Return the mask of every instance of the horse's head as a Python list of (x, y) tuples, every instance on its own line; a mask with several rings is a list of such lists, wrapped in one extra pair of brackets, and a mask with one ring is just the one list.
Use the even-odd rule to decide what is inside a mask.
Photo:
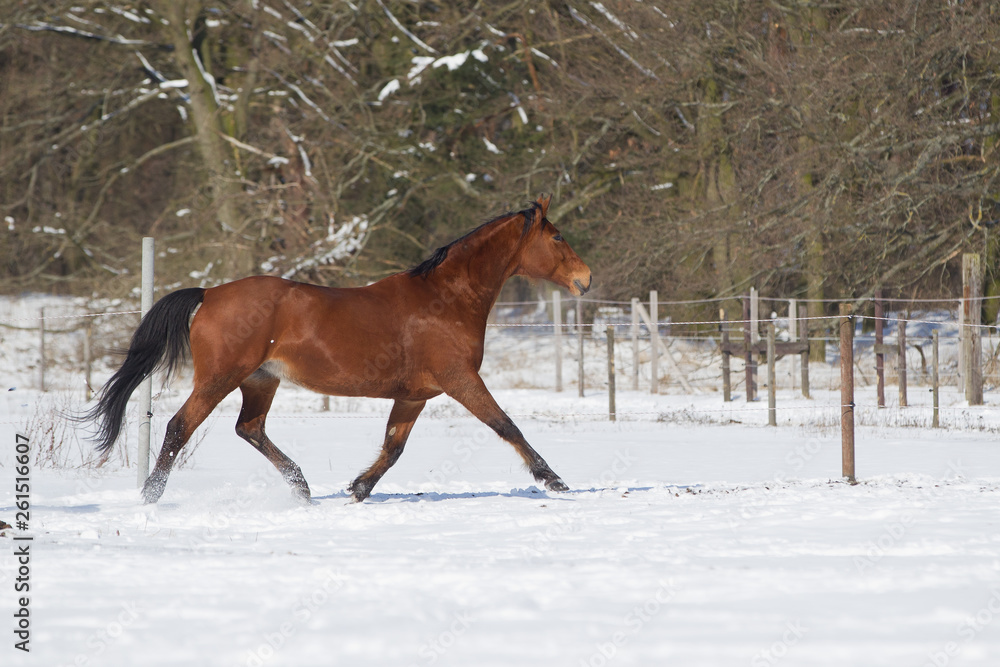
[(548, 280), (567, 289), (575, 296), (582, 296), (590, 289), (592, 281), (591, 271), (563, 238), (559, 231), (545, 218), (551, 197), (542, 195), (537, 199), (537, 205), (523, 214), (536, 216), (527, 235), (516, 274)]

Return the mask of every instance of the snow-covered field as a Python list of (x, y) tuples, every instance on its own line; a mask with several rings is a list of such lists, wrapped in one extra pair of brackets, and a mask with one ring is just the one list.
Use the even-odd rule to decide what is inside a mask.
[[(499, 389), (494, 394), (572, 491), (560, 495), (538, 489), (511, 448), (447, 398), (434, 399), (418, 422), (402, 457), (363, 504), (350, 504), (344, 486), (376, 456), (389, 406), (384, 400), (332, 399), (330, 412), (320, 412), (320, 398), (292, 387), (280, 388), (268, 429), (272, 439), (300, 464), (314, 492), (313, 505), (298, 505), (271, 465), (233, 432), (239, 395), (229, 397), (201, 431), (191, 461), (173, 473), (158, 506), (140, 505), (135, 471), (115, 462), (98, 469), (74, 464), (89, 452), (69, 443), (58, 467), (35, 465), (31, 475), (30, 655), (14, 649), (17, 529), (0, 542), (0, 665), (513, 665), (528, 661), (566, 666), (639, 665), (997, 665), (1000, 654), (1000, 395), (990, 390), (985, 408), (969, 408), (947, 387), (940, 431), (927, 428), (929, 395), (924, 387), (911, 387), (911, 408), (876, 410), (871, 388), (858, 390), (857, 486), (840, 482), (839, 394), (819, 367), (812, 401), (779, 391), (779, 427), (766, 427), (766, 402), (724, 404), (716, 392), (689, 395), (618, 391), (619, 422), (607, 421), (607, 394), (597, 385), (581, 400), (572, 385), (563, 394), (532, 388)], [(56, 411), (79, 407), (78, 377), (62, 376), (60, 390), (41, 395), (16, 376), (33, 369), (3, 368), (0, 404), (0, 519), (14, 524), (15, 433), (30, 430), (36, 447), (76, 437)], [(538, 370), (517, 370), (500, 343), (487, 348), (487, 383), (496, 386), (542, 385)], [(154, 441), (185, 394), (183, 381), (160, 395), (154, 410)], [(134, 425), (127, 439), (134, 458)]]

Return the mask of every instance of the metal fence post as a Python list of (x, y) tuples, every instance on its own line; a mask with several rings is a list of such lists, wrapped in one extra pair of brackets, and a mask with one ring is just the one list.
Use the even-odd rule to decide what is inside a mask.
[(650, 332), (651, 340), (651, 383), (650, 390), (652, 394), (659, 394), (658, 384), (659, 380), (659, 349), (660, 345), (658, 323), (658, 294), (656, 290), (650, 290), (650, 310), (649, 314), (651, 322)]
[[(140, 416), (138, 436), (139, 440), (137, 462), (137, 481), (140, 488), (144, 485), (149, 473), (149, 460), (151, 423), (152, 375), (142, 381), (140, 385), (139, 404)], [(142, 241), (141, 300), (141, 317), (144, 318), (152, 306), (153, 298), (154, 266), (154, 238), (145, 236)]]
[(562, 316), (561, 293), (557, 290), (552, 293), (553, 305), (553, 320), (555, 343), (555, 357), (556, 391), (561, 393), (563, 389), (562, 356)]
[(606, 328), (608, 363), (609, 410), (609, 421), (616, 421), (616, 395), (615, 368), (614, 353), (615, 333), (613, 324), (608, 324)]
[(776, 333), (774, 320), (768, 322), (767, 341), (768, 394), (768, 422), (770, 426), (776, 426), (776, 371), (775, 367), (776, 361)]
[(584, 365), (584, 330), (582, 310), (582, 302), (580, 298), (576, 298), (576, 323), (578, 334), (578, 387), (579, 397), (584, 397), (585, 388)]

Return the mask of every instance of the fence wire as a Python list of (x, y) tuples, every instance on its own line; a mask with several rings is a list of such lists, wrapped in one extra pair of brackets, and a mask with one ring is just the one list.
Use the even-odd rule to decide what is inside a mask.
[[(695, 363), (696, 368), (690, 371), (692, 383), (702, 389), (718, 388), (721, 380), (718, 372), (711, 370), (713, 362), (705, 360), (718, 355), (719, 332), (724, 328), (732, 334), (742, 333), (748, 325), (775, 322), (786, 331), (791, 320), (786, 317), (756, 319), (676, 321), (672, 319), (659, 320), (649, 326), (643, 321), (634, 330), (632, 322), (613, 322), (617, 333), (624, 329), (634, 333), (634, 337), (641, 345), (640, 356), (648, 356), (652, 350), (654, 329), (670, 355), (673, 343), (684, 343), (695, 347), (692, 353), (706, 357)], [(524, 330), (526, 338), (552, 339), (557, 331), (563, 334), (563, 343), (569, 355), (578, 354), (578, 339), (581, 334), (588, 338), (588, 347), (592, 345), (593, 339), (603, 339), (604, 333), (596, 323), (567, 322), (557, 325), (551, 322), (492, 322), (487, 325), (491, 331)], [(851, 318), (856, 321), (874, 321), (878, 319), (889, 324), (912, 324), (927, 325), (937, 329), (959, 331), (974, 329), (997, 332), (994, 325), (912, 317), (853, 314)], [(131, 309), (94, 312), (83, 312), (0, 318), (0, 325), (30, 322), (76, 320), (105, 317), (109, 319), (138, 315), (140, 311)], [(631, 358), (633, 351), (629, 349), (629, 333), (625, 333), (616, 355), (621, 357), (621, 363), (616, 363), (616, 373), (622, 386), (628, 385), (637, 365), (649, 366), (648, 362)], [(993, 372), (983, 374), (994, 385), (1000, 384), (1000, 347), (990, 338), (984, 338), (983, 361), (993, 367)], [(837, 315), (822, 315), (791, 319), (797, 322), (822, 322), (834, 327), (841, 318)], [(733, 354), (734, 366), (732, 371), (736, 376), (733, 389), (740, 388), (745, 369), (740, 367), (741, 357)], [(675, 371), (661, 361), (661, 371), (667, 377), (660, 382), (672, 386), (679, 384), (673, 377)], [(868, 354), (872, 337), (869, 333), (856, 339), (860, 344), (861, 356)], [(952, 380), (961, 376), (946, 365), (939, 373), (939, 380)], [(663, 301), (659, 305), (702, 303), (716, 303), (725, 298), (671, 302)], [(46, 334), (61, 335), (87, 328), (82, 325), (78, 328), (46, 329)], [(807, 338), (811, 342), (835, 342), (838, 338), (820, 335)], [(541, 306), (538, 301), (528, 302), (500, 302), (497, 306), (524, 305)], [(923, 302), (948, 303), (960, 303), (962, 298), (928, 299)], [(711, 327), (713, 331), (685, 334), (685, 330), (694, 327)], [(928, 335), (910, 334), (908, 341), (915, 343), (929, 339)], [(588, 303), (629, 305), (632, 303), (592, 299)], [(576, 374), (568, 367), (565, 373), (570, 388)], [(927, 371), (917, 371), (922, 365), (910, 371), (919, 381)], [(27, 328), (15, 327), (20, 331), (38, 331), (40, 327)], [(107, 351), (96, 351), (95, 357), (107, 356)], [(862, 385), (872, 383), (862, 373)], [(622, 417), (639, 413), (617, 412)], [(894, 339), (894, 334), (886, 334), (886, 339)], [(948, 338), (950, 345), (954, 347), (954, 338)], [(598, 375), (592, 370), (587, 370), (588, 375)], [(790, 406), (782, 409), (806, 409)], [(734, 408), (723, 408), (719, 411), (732, 411)], [(601, 388), (598, 380), (593, 388)], [(787, 301), (787, 299), (769, 299), (775, 301)], [(571, 313), (571, 301), (566, 301)], [(788, 372), (782, 375), (787, 381)], [(586, 416), (585, 412), (575, 416)], [(882, 298), (886, 302), (894, 300)]]

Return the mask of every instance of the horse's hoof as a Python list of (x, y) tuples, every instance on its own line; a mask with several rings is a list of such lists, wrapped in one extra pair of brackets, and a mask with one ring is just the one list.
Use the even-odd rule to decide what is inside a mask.
[(569, 487), (559, 478), (555, 478), (544, 483), (547, 489), (556, 492), (565, 492), (569, 491)]
[(162, 495), (165, 487), (165, 480), (151, 475), (146, 481), (143, 486), (141, 493), (144, 505), (155, 504)]
[(369, 496), (374, 485), (358, 478), (349, 485), (347, 489), (351, 494), (353, 504), (363, 502)]

